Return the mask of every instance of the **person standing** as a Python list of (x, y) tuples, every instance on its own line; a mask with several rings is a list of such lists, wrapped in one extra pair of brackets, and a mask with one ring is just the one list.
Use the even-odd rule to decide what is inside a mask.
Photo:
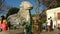
[(48, 18), (47, 22), (48, 32), (50, 31), (50, 25), (51, 21), (50, 23), (50, 18)]
[(50, 23), (51, 21), (50, 26), (50, 31), (54, 30), (53, 29), (53, 22), (51, 16), (50, 19)]
[(1, 26), (2, 28), (1, 27), (2, 31), (7, 31), (8, 27), (7, 25), (7, 21), (5, 20), (4, 19)]

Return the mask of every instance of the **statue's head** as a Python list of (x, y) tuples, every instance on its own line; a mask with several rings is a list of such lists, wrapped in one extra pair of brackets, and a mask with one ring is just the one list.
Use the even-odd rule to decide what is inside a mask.
[(31, 9), (32, 8), (32, 4), (31, 3), (27, 1), (23, 1), (23, 3), (22, 1), (20, 7), (24, 9)]

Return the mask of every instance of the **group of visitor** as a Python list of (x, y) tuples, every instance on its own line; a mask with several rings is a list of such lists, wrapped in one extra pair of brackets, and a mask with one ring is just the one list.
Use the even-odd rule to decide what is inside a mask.
[(53, 22), (51, 17), (49, 18), (48, 18), (47, 22), (48, 32), (52, 31), (53, 29)]

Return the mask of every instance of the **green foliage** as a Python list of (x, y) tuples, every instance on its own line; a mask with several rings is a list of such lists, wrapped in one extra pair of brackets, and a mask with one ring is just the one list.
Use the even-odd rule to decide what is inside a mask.
[(37, 14), (32, 14), (32, 17), (35, 17), (36, 15)]
[(0, 6), (4, 3), (2, 2), (4, 1), (0, 0)]
[(46, 23), (46, 18), (42, 18), (42, 23)]
[(57, 0), (57, 6), (60, 7), (60, 0)]

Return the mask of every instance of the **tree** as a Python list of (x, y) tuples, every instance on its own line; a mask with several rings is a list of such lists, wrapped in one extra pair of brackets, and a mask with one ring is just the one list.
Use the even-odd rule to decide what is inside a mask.
[(57, 5), (57, 0), (52, 0), (48, 1), (43, 2), (46, 3), (47, 6), (46, 9), (50, 9), (56, 7)]
[(60, 0), (57, 0), (57, 7), (60, 7)]
[[(36, 11), (36, 23), (37, 25), (36, 26), (39, 26), (37, 27), (38, 28), (37, 31), (35, 32), (36, 34), (40, 34), (41, 31), (42, 29), (42, 22), (41, 22), (40, 11), (39, 11), (40, 4), (42, 3), (42, 0), (35, 0), (36, 3), (35, 10)], [(39, 2), (39, 1), (41, 1)], [(41, 3), (40, 2), (41, 2)]]
[(3, 5), (5, 0), (0, 0), (0, 11), (2, 7), (2, 5)]
[(35, 14), (30, 15), (33, 17), (34, 17), (37, 15)]
[(44, 3), (45, 5), (46, 3), (46, 9), (43, 9), (46, 11), (48, 9), (52, 9), (50, 8), (56, 7), (57, 3), (56, 0), (35, 0), (36, 4), (35, 8), (36, 14), (36, 19), (37, 17), (36, 21), (38, 24), (38, 33), (36, 34), (40, 34), (42, 27), (41, 15), (39, 14), (41, 14), (39, 10), (40, 5)]
[(19, 10), (19, 8), (13, 8), (9, 9), (7, 16), (8, 17), (10, 15), (17, 13)]
[(2, 0), (0, 0), (0, 7), (2, 4)]
[(44, 9), (41, 14), (41, 17), (42, 23), (46, 23), (46, 18), (47, 20), (46, 16), (47, 17)]
[(46, 20), (46, 12), (45, 11), (49, 9), (57, 7), (57, 0), (45, 0), (44, 2), (46, 5), (47, 6), (46, 9), (43, 10), (41, 14), (45, 17), (41, 17), (43, 18), (41, 19), (45, 18), (43, 19)]
[(12, 7), (8, 5), (7, 4), (5, 0), (4, 0), (0, 0), (0, 14), (4, 12), (6, 12)]

